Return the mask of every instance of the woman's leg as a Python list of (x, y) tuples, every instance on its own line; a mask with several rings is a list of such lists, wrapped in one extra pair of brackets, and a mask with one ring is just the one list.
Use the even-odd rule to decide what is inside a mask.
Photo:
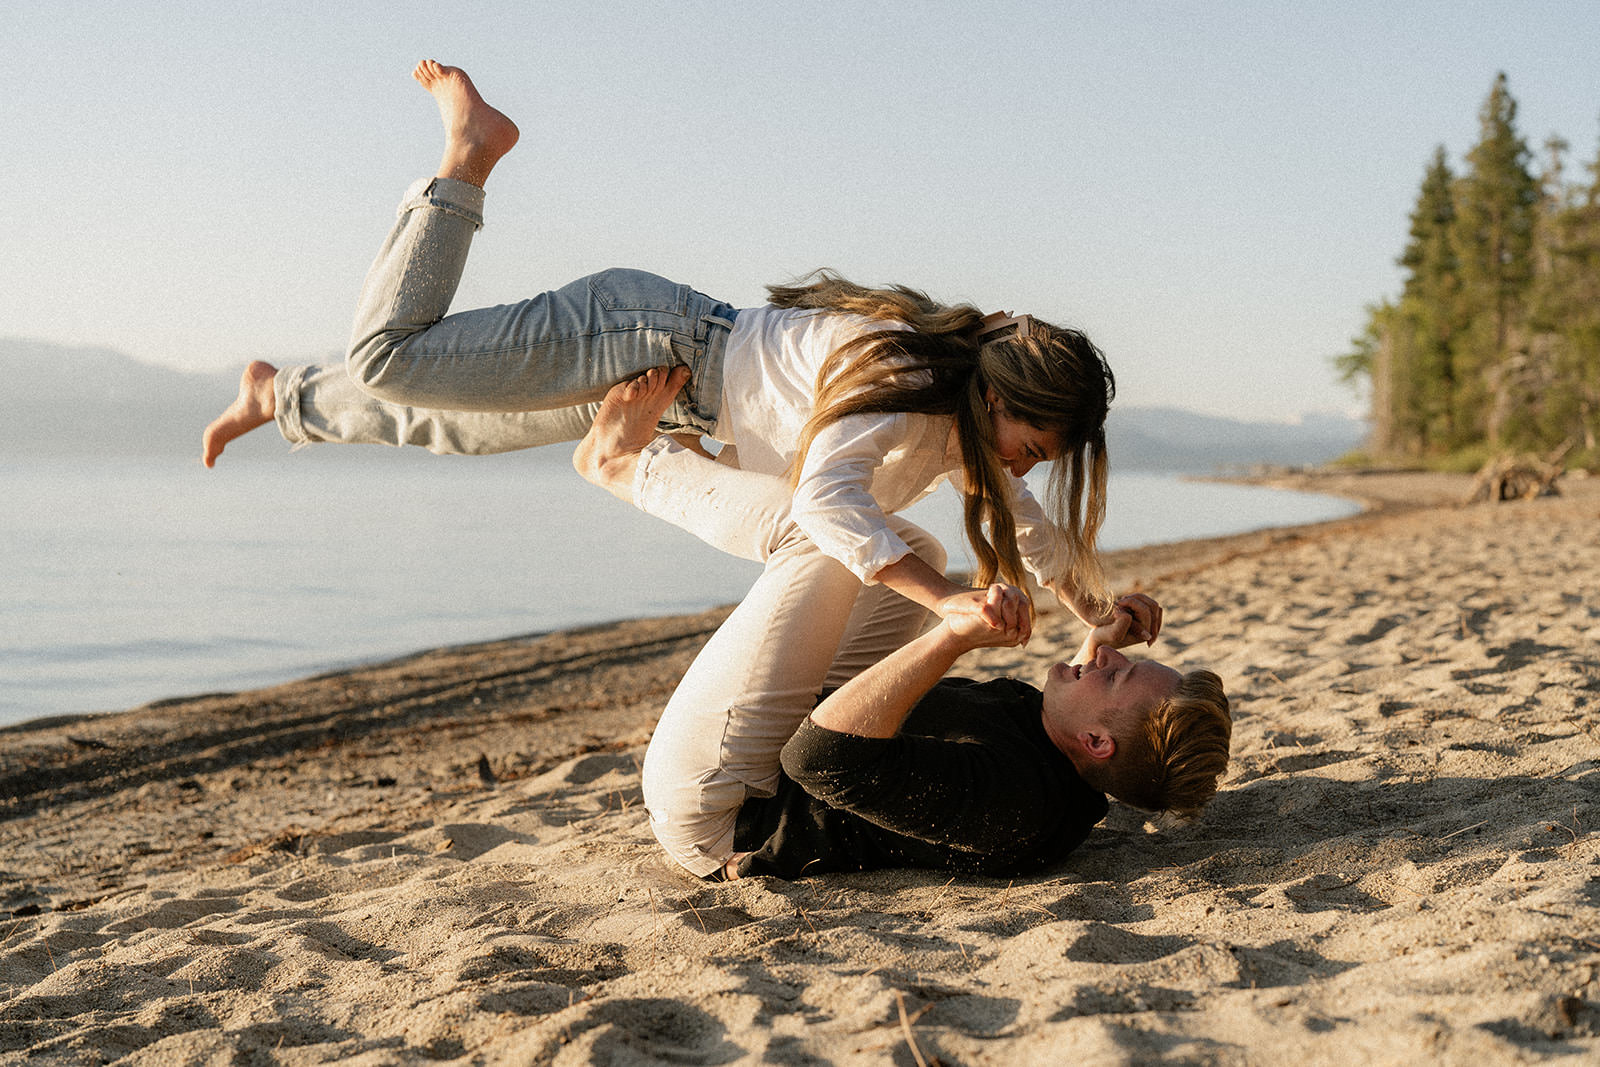
[(227, 443), (248, 432), (273, 420), (276, 410), (274, 380), (278, 372), (276, 367), (261, 361), (255, 361), (248, 365), (242, 375), (237, 396), (221, 415), (210, 423), (203, 432), (202, 458), (205, 467), (212, 468)]
[(479, 96), (463, 72), (435, 65), (417, 77), (437, 98), (448, 141), (438, 177), (413, 185), (402, 202), (399, 218), (371, 267), (359, 301), (346, 366), (355, 383), (381, 400), (408, 407), (489, 412), (559, 409), (598, 402), (610, 386), (654, 366), (684, 363), (696, 373), (685, 399), (696, 419), (678, 420), (681, 425), (702, 426), (715, 420), (720, 397), (720, 345), (731, 322), (732, 309), (686, 287), (641, 271), (609, 270), (525, 301), (447, 315), (475, 230), (482, 224), (483, 190), (477, 180), (515, 140), (515, 126)]
[(274, 376), (274, 418), (284, 439), (294, 445), (309, 443), (372, 444), (421, 447), (437, 454), (486, 455), (576, 440), (589, 430), (599, 405), (589, 404), (555, 410), (518, 412), (476, 412), (421, 408), (385, 403), (358, 388), (342, 366), (290, 367)]
[[(420, 445), (436, 452), (494, 452), (580, 438), (588, 428), (597, 403), (610, 386), (655, 366), (686, 365), (692, 380), (661, 418), (664, 430), (714, 431), (720, 405), (722, 352), (735, 310), (687, 287), (641, 271), (610, 269), (524, 302), (445, 316), (462, 274), (473, 233), (482, 224), (483, 181), (519, 135), (508, 118), (484, 102), (463, 72), (425, 60), (413, 74), (438, 100), (447, 143), (436, 178), (413, 185), (362, 289), (346, 368), (356, 388), (347, 390), (322, 371), (302, 371), (289, 398), (281, 378), (275, 395), (268, 387), (277, 369), (260, 362), (247, 367), (238, 398), (205, 432), (203, 459), (211, 467), (227, 442), (275, 417), (292, 443), (316, 440)], [(498, 418), (502, 413), (554, 412), (550, 417)], [(451, 419), (446, 412), (472, 412), (478, 419)]]
[(386, 403), (358, 388), (342, 366), (296, 366), (280, 370), (260, 360), (249, 365), (241, 378), (238, 397), (203, 433), (202, 459), (211, 468), (229, 441), (275, 420), (283, 438), (294, 446), (313, 443), (372, 444), (421, 447), (437, 454), (485, 455), (577, 440), (589, 431), (600, 405), (594, 403), (546, 411), (514, 412), (473, 412), (418, 408)]
[(482, 189), (496, 164), (517, 142), (521, 133), (508, 117), (485, 102), (465, 72), (430, 59), (418, 62), (411, 75), (436, 99), (446, 136), (446, 143), (436, 177), (466, 183)]

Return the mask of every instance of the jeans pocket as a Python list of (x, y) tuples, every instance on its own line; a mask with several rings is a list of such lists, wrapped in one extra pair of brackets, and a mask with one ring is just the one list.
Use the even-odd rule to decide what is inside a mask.
[(622, 268), (613, 268), (590, 276), (588, 280), (589, 289), (595, 300), (605, 311), (648, 311), (668, 313), (681, 316), (686, 314), (690, 287), (641, 270)]

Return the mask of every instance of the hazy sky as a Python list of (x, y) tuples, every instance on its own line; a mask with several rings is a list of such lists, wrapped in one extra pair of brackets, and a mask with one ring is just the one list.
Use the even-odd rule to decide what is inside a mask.
[(456, 307), (511, 301), (612, 264), (649, 268), (742, 306), (761, 302), (763, 286), (826, 264), (864, 282), (904, 281), (946, 299), (1033, 312), (1087, 329), (1110, 355), (1126, 405), (1171, 405), (1250, 419), (1356, 406), (1327, 365), (1364, 323), (1364, 304), (1395, 292), (1407, 213), (1434, 145), (1444, 143), (1456, 165), (1477, 134), (1476, 115), (1498, 69), (1509, 74), (1523, 135), (1536, 150), (1556, 132), (1588, 163), (1600, 141), (1600, 3), (1572, 2), (950, 2), (673, 3), (485, 2), (63, 3), (5, 5), (8, 66), (0, 107), (6, 193), (0, 205), (0, 335), (115, 347), (141, 359), (194, 369), (336, 358), (362, 276), (407, 182), (432, 171), (440, 143), (435, 108), (407, 72), (424, 55), (467, 67), (487, 97), (519, 121), (524, 138), (489, 183), (490, 205)]

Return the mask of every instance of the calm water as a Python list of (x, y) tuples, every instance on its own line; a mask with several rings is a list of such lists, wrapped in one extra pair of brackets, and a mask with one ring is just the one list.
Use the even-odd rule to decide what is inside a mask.
[[(467, 460), (390, 451), (312, 451), (285, 457), (226, 456), (214, 472), (177, 459), (12, 458), (0, 470), (0, 634), (0, 725), (52, 714), (124, 709), (157, 698), (258, 686), (421, 649), (637, 616), (691, 611), (737, 600), (757, 574), (756, 565), (728, 557), (582, 483), (559, 449)], [(1184, 482), (1171, 475), (1130, 473), (1113, 477), (1104, 546), (1119, 548), (1333, 518), (1357, 510), (1347, 500), (1249, 487)], [(947, 489), (908, 513), (953, 548), (960, 544), (958, 502)]]

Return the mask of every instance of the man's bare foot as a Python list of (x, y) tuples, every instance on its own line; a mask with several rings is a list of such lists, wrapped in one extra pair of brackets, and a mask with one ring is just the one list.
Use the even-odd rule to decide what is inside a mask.
[(276, 405), (273, 382), (277, 369), (268, 363), (256, 361), (248, 364), (241, 377), (238, 396), (220, 416), (208, 425), (203, 434), (203, 463), (210, 469), (228, 442), (274, 419)]
[(465, 72), (458, 68), (442, 65), (433, 60), (423, 60), (413, 69), (412, 76), (433, 95), (438, 105), (446, 134), (446, 144), (437, 176), (459, 180), (482, 187), (494, 166), (517, 142), (521, 132), (508, 117), (484, 101)]
[(641, 450), (658, 436), (658, 421), (690, 376), (688, 367), (679, 366), (653, 368), (636, 377), (617, 384), (608, 391), (588, 432), (575, 449), (573, 460), (574, 467), (585, 479), (605, 489), (626, 502), (632, 503), (632, 482)]

